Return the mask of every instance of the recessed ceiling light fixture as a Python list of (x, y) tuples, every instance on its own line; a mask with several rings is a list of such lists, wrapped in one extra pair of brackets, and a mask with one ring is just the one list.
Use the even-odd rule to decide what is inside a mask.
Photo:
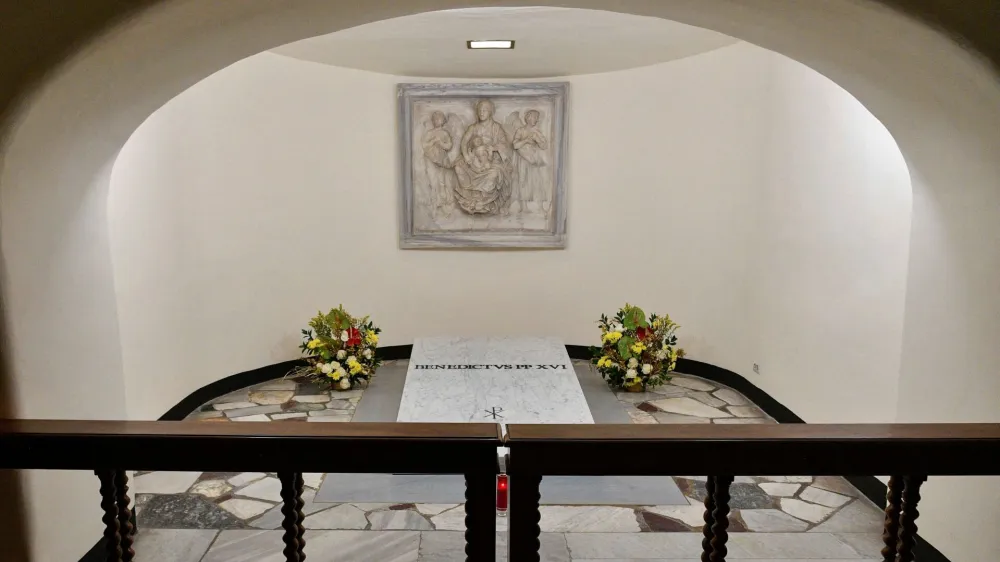
[(513, 49), (515, 44), (514, 40), (468, 40), (466, 46), (470, 49)]

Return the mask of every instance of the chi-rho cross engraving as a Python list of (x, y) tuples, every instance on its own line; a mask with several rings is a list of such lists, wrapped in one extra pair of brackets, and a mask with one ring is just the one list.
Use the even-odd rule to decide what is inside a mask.
[(498, 419), (498, 418), (502, 419), (504, 417), (499, 413), (503, 412), (503, 408), (501, 406), (500, 408), (496, 407), (492, 407), (491, 409), (485, 410), (486, 414), (492, 416), (493, 419)]

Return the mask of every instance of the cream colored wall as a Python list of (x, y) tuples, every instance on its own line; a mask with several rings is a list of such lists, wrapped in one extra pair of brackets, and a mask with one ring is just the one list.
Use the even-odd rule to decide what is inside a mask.
[(759, 196), (757, 229), (752, 246), (750, 308), (746, 331), (755, 336), (751, 359), (760, 365), (760, 373), (746, 376), (810, 423), (894, 422), (903, 329), (912, 195), (908, 170), (898, 146), (884, 126), (851, 95), (820, 74), (782, 56), (770, 57), (766, 182)]
[(384, 329), (383, 344), (408, 344), (417, 336), (445, 334), (555, 334), (570, 343), (593, 343), (596, 317), (628, 301), (673, 314), (683, 325), (684, 344), (695, 357), (735, 369), (746, 364), (742, 321), (732, 313), (742, 306), (747, 237), (758, 172), (764, 83), (754, 64), (768, 57), (763, 50), (743, 45), (645, 69), (570, 78), (570, 153), (567, 164), (570, 243), (565, 251), (501, 252), (463, 251), (402, 251), (397, 248), (397, 182), (394, 84), (407, 79), (321, 65), (265, 53), (240, 62), (188, 90), (155, 113), (125, 145), (112, 174), (110, 221), (129, 413), (132, 418), (154, 418), (196, 388), (230, 374), (298, 356), (298, 330), (316, 309), (344, 304), (353, 311), (372, 315)]

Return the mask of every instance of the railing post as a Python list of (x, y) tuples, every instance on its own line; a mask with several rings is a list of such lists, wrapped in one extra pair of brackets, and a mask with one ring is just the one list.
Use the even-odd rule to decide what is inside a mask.
[(103, 511), (102, 521), (105, 525), (104, 536), (107, 562), (122, 562), (122, 538), (119, 532), (119, 515), (115, 482), (116, 470), (96, 470), (95, 473), (100, 481), (101, 507)]
[(495, 560), (496, 529), (496, 475), (494, 470), (490, 471), (471, 472), (464, 475), (466, 487), (465, 494), (465, 524), (466, 528), (465, 535), (466, 542), (465, 549), (467, 562), (490, 561)]
[(712, 538), (710, 542), (712, 551), (709, 558), (710, 562), (724, 562), (728, 553), (727, 547), (729, 522), (728, 517), (730, 510), (730, 486), (734, 480), (734, 476), (716, 476), (708, 478), (715, 480), (714, 502), (715, 508), (713, 515)]
[[(540, 513), (539, 509), (540, 495), (539, 489), (542, 478), (540, 474), (512, 471), (508, 468), (510, 473), (509, 486), (510, 501), (509, 514), (509, 560), (513, 562), (540, 562)], [(517, 460), (513, 459), (513, 466), (516, 467)]]
[(706, 482), (706, 496), (704, 500), (704, 520), (702, 545), (703, 551), (701, 555), (701, 562), (711, 562), (711, 557), (712, 549), (711, 542), (714, 535), (712, 528), (714, 524), (715, 496), (716, 482), (714, 476), (708, 476)]
[(926, 476), (905, 476), (901, 499), (901, 511), (899, 520), (898, 545), (897, 552), (898, 562), (914, 562), (913, 549), (917, 532), (916, 519), (920, 516), (917, 507), (920, 497), (919, 489), (926, 480)]
[(896, 558), (900, 518), (900, 506), (903, 483), (903, 476), (893, 475), (889, 480), (887, 487), (886, 502), (882, 540), (885, 545), (881, 551), (883, 562), (895, 562)]
[(117, 505), (119, 526), (121, 540), (120, 543), (122, 552), (121, 557), (122, 562), (133, 562), (135, 555), (133, 547), (134, 539), (134, 527), (131, 520), (132, 514), (129, 506), (131, 501), (128, 495), (129, 490), (127, 473), (123, 470), (116, 470), (115, 475), (116, 501)]
[(281, 512), (283, 516), (282, 526), (285, 531), (283, 538), (285, 546), (283, 553), (287, 562), (303, 562), (306, 558), (304, 551), (305, 542), (304, 537), (304, 515), (303, 510), (304, 502), (301, 497), (304, 484), (301, 472), (279, 472), (278, 477), (281, 484), (281, 497), (283, 501)]

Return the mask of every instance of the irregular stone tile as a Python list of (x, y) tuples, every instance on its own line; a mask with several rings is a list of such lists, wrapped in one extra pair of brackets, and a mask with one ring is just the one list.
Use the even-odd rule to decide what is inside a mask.
[(660, 412), (659, 408), (652, 404), (648, 402), (637, 403), (635, 407), (639, 410), (643, 412), (649, 413), (656, 412)]
[(230, 409), (225, 410), (226, 416), (230, 418), (242, 417), (254, 415), (278, 413), (282, 411), (281, 405), (274, 404), (276, 405), (256, 405), (253, 407)]
[(692, 530), (686, 525), (677, 521), (652, 512), (644, 511), (639, 514), (642, 522), (650, 532), (689, 532)]
[(692, 377), (673, 375), (669, 384), (688, 389), (698, 391), (710, 392), (716, 390), (717, 386), (701, 379)]
[(616, 393), (618, 400), (625, 403), (637, 404), (654, 400), (663, 399), (665, 396), (661, 394), (652, 392), (646, 392), (634, 393), (621, 391)]
[(203, 472), (199, 477), (199, 481), (212, 480), (227, 480), (242, 473), (236, 472)]
[(366, 513), (385, 509), (389, 508), (393, 504), (385, 503), (353, 503), (350, 505), (353, 505)]
[(747, 529), (754, 532), (802, 532), (808, 529), (809, 524), (803, 521), (776, 509), (741, 509), (740, 513)]
[(352, 398), (348, 399), (350, 403), (354, 405), (356, 407), (359, 402), (360, 402), (361, 398), (359, 397), (355, 398)]
[(729, 388), (721, 388), (713, 393), (714, 396), (730, 405), (737, 406), (744, 406), (750, 404), (749, 400), (745, 398), (742, 394)]
[(303, 404), (308, 403), (325, 403), (330, 401), (330, 396), (328, 392), (321, 394), (297, 395), (293, 396), (292, 400), (297, 403)]
[(332, 416), (311, 416), (306, 420), (309, 422), (338, 422), (343, 423), (350, 422), (352, 417), (351, 415), (339, 415), (335, 416), (331, 415)]
[(755, 406), (729, 406), (728, 410), (737, 417), (742, 418), (761, 418), (766, 417), (766, 414), (761, 410)]
[(297, 385), (294, 391), (296, 395), (310, 395), (329, 394), (329, 385), (319, 383), (312, 380), (300, 380)]
[[(771, 508), (775, 507), (775, 501), (759, 487), (755, 484), (734, 482), (730, 487), (730, 507), (734, 509), (758, 509)], [(694, 482), (689, 492), (685, 490), (687, 496), (703, 502), (707, 494), (705, 483), (701, 482)]]
[(249, 389), (242, 389), (227, 394), (217, 398), (208, 403), (207, 406), (211, 406), (212, 404), (216, 404), (238, 402), (248, 402)]
[(430, 518), (436, 530), (453, 531), (465, 531), (465, 518), (464, 505), (460, 505), (456, 508), (444, 511)]
[(708, 406), (688, 397), (680, 397), (676, 398), (668, 398), (651, 402), (655, 406), (659, 409), (665, 412), (697, 417), (708, 418), (722, 418), (731, 417), (731, 414), (715, 408)]
[(539, 525), (543, 532), (604, 532), (627, 533), (640, 531), (635, 512), (631, 509), (611, 506), (540, 506), (541, 519)]
[(434, 528), (428, 520), (415, 511), (409, 510), (391, 510), (375, 512), (368, 516), (368, 519), (371, 524), (370, 530), (432, 530)]
[(252, 518), (262, 514), (273, 507), (273, 504), (252, 500), (237, 498), (233, 498), (221, 502), (219, 506), (239, 518), (244, 520)]
[(327, 417), (346, 416), (350, 417), (353, 413), (350, 411), (339, 410), (333, 409), (335, 410), (320, 410), (310, 411), (309, 414), (310, 417)]
[(348, 400), (332, 400), (326, 404), (326, 408), (332, 410), (350, 410), (354, 409), (354, 405)]
[(647, 391), (658, 396), (650, 399), (660, 399), (668, 397), (678, 397), (687, 395), (689, 389), (668, 384), (655, 387), (647, 387)]
[(776, 423), (766, 418), (720, 418), (711, 421), (716, 424), (773, 424)]
[[(697, 561), (702, 553), (701, 533), (569, 533), (565, 535), (569, 549), (575, 562), (583, 560), (599, 560), (603, 562), (656, 562), (676, 560), (680, 562)], [(734, 549), (730, 547), (730, 557), (736, 559)], [(730, 543), (735, 537), (747, 535), (738, 533), (731, 538)]]
[(282, 408), (284, 412), (306, 412), (326, 409), (325, 408), (326, 399), (321, 403), (300, 403), (293, 400), (283, 405)]
[(232, 421), (228, 418), (223, 416), (224, 417), (217, 417), (202, 419), (197, 421), (204, 423), (215, 422), (219, 422), (228, 423)]
[(257, 404), (247, 401), (243, 402), (235, 402), (219, 403), (215, 403), (211, 406), (216, 410), (223, 411), (234, 409), (239, 409), (256, 407)]
[(656, 412), (658, 413), (651, 414), (658, 423), (665, 424), (705, 424), (712, 423), (710, 419), (705, 418), (673, 414), (661, 412)]
[(223, 418), (225, 414), (221, 411), (219, 411), (212, 409), (214, 410), (206, 411), (196, 412), (189, 415), (184, 419), (195, 421), (211, 419), (216, 418)]
[(288, 391), (295, 390), (298, 384), (296, 380), (289, 378), (282, 378), (255, 385), (251, 390), (272, 391)]
[(860, 493), (849, 481), (842, 477), (834, 476), (820, 476), (815, 478), (813, 485), (819, 488), (840, 494), (852, 497), (861, 497)]
[(833, 509), (818, 505), (805, 502), (797, 499), (787, 498), (781, 498), (779, 501), (781, 509), (785, 512), (800, 519), (814, 523), (818, 523), (834, 512)]
[(809, 486), (800, 493), (799, 498), (806, 501), (834, 508), (842, 506), (852, 499), (851, 498), (812, 486)]
[(786, 562), (799, 561), (808, 561), (818, 559), (830, 562), (835, 560), (850, 561), (858, 561), (859, 556), (852, 548), (831, 534), (821, 533), (745, 533), (732, 535), (728, 545), (732, 560), (752, 559), (764, 562), (760, 559)]
[(706, 405), (714, 407), (723, 407), (727, 405), (727, 403), (706, 392), (694, 391), (687, 393), (688, 396)]
[(850, 546), (862, 556), (876, 556), (884, 546), (881, 533), (877, 533), (873, 531), (866, 533), (835, 533), (836, 537)]
[[(230, 421), (237, 422), (267, 422), (271, 421), (267, 415), (263, 414), (257, 414), (253, 415), (245, 416), (229, 418)], [(206, 421), (212, 421), (211, 419)]]
[[(309, 562), (413, 562), (417, 560), (420, 537), (420, 532), (402, 531), (371, 532), (367, 531), (308, 531), (304, 535)], [(284, 531), (256, 531), (227, 531), (220, 534), (202, 562), (278, 562), (286, 559), (282, 553), (284, 546), (282, 538)]]
[(653, 416), (644, 412), (638, 411), (636, 412), (627, 412), (631, 419), (632, 423), (639, 424), (657, 424), (658, 422)]
[(261, 405), (278, 405), (291, 400), (294, 393), (292, 390), (254, 390), (249, 392), (249, 401)]
[(253, 472), (244, 472), (228, 478), (228, 482), (235, 487), (239, 487), (258, 480), (267, 476), (265, 473)]
[[(421, 533), (419, 557), (418, 562), (453, 562), (466, 559), (464, 533), (452, 531), (429, 531)], [(570, 562), (570, 556), (564, 535), (559, 533), (542, 533), (539, 538), (540, 546), (540, 562)], [(497, 561), (507, 560), (507, 533), (497, 533), (496, 556)]]
[(439, 514), (447, 510), (455, 508), (459, 504), (416, 504), (415, 507), (420, 513), (430, 516)]
[(865, 533), (880, 532), (884, 521), (884, 516), (883, 512), (863, 499), (857, 499), (842, 508), (826, 521), (816, 526), (812, 531), (821, 532), (850, 533)]
[(401, 504), (395, 504), (390, 506), (388, 510), (402, 510), (415, 509), (415, 504), (411, 503), (405, 503)]
[(359, 399), (363, 396), (364, 390), (362, 389), (352, 389), (354, 390), (343, 391), (337, 390), (332, 392), (332, 399), (348, 400), (353, 399)]
[[(707, 482), (707, 476), (676, 476), (673, 478), (678, 479), (676, 478), (700, 482)], [(734, 479), (734, 483), (742, 483), (755, 484), (756, 480), (752, 477), (744, 476), (736, 476)]]
[(257, 481), (239, 490), (236, 494), (240, 496), (244, 496), (257, 499), (261, 499), (273, 502), (282, 502), (280, 494), (281, 490), (281, 482), (276, 478), (272, 477), (268, 477)]
[(761, 476), (760, 479), (766, 481), (784, 483), (805, 483), (810, 484), (814, 481), (812, 476)]
[[(252, 527), (269, 530), (281, 528), (284, 516), (281, 512), (283, 506), (280, 504), (272, 508), (263, 515), (253, 520), (250, 524)], [(307, 516), (329, 508), (332, 505), (328, 503), (317, 503), (314, 501), (316, 492), (308, 488), (303, 491), (302, 497), (304, 504), (302, 511)]]
[(692, 527), (697, 528), (704, 525), (704, 505), (700, 502), (688, 498), (689, 505), (685, 506), (656, 506), (645, 508), (645, 511), (651, 512), (680, 521)]
[(158, 529), (148, 528), (144, 526), (137, 531), (135, 537), (134, 550), (140, 554), (142, 560), (147, 560), (159, 562), (199, 562), (214, 540), (218, 530), (174, 529)]
[(134, 478), (132, 487), (136, 493), (153, 494), (173, 494), (185, 492), (197, 481), (201, 473), (195, 472), (153, 471)]
[(142, 506), (137, 522), (140, 529), (164, 528), (181, 529), (207, 529), (240, 528), (246, 527), (242, 521), (202, 496), (195, 494), (173, 494), (169, 495), (152, 495), (143, 501)]
[(283, 413), (270, 414), (270, 418), (276, 421), (292, 419), (301, 418), (305, 418), (309, 415), (305, 412), (287, 412)]
[(190, 488), (190, 493), (199, 494), (209, 498), (217, 498), (231, 491), (233, 487), (223, 480), (203, 480), (198, 482)]
[(791, 497), (795, 495), (801, 487), (801, 485), (796, 483), (781, 483), (765, 482), (759, 484), (759, 487), (765, 491), (768, 495), (778, 497)]
[(317, 512), (305, 518), (304, 526), (308, 529), (367, 529), (368, 522), (363, 511), (349, 504), (341, 504), (341, 505)]
[(324, 475), (323, 473), (304, 473), (303, 478), (304, 484), (307, 486), (315, 489), (319, 489), (323, 479)]

